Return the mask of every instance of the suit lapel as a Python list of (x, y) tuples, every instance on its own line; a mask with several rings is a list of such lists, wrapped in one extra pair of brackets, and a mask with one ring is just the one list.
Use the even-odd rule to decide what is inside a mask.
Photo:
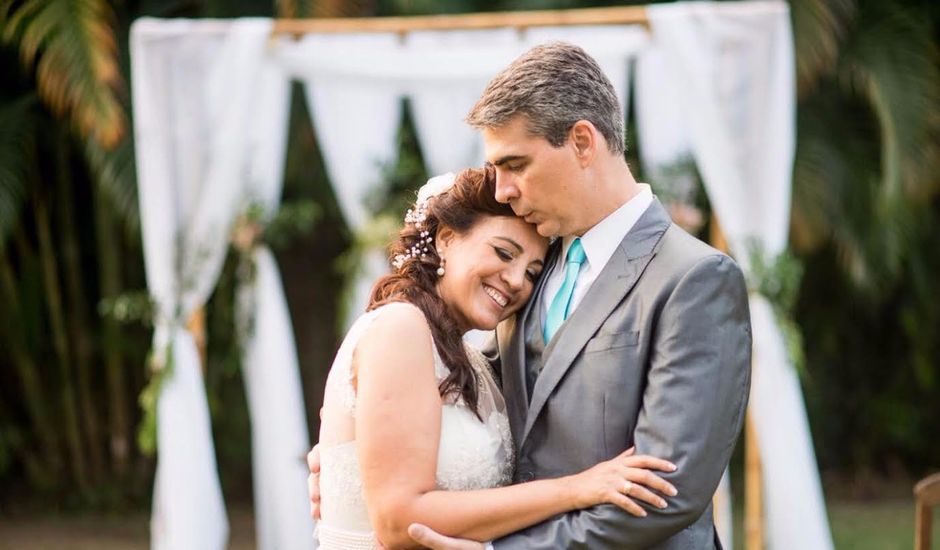
[[(531, 315), (538, 315), (541, 296), (549, 273), (548, 269), (539, 279), (530, 299), (522, 310), (515, 316), (497, 325), (497, 340), (501, 360), (503, 392), (510, 418), (512, 433), (517, 435), (522, 433), (527, 413), (529, 399), (526, 381), (525, 347), (526, 327)], [(550, 248), (546, 256), (545, 266), (554, 266), (561, 247), (561, 239), (557, 239)]]
[(512, 434), (520, 434), (525, 422), (527, 407), (526, 385), (524, 381), (524, 372), (520, 374), (524, 365), (524, 348), (522, 354), (519, 353), (519, 344), (517, 340), (523, 338), (523, 325), (520, 318), (521, 312), (515, 316), (508, 319), (499, 324), (496, 331), (502, 372), (502, 389), (508, 413)]
[(525, 441), (546, 401), (573, 363), (582, 348), (635, 285), (655, 253), (655, 248), (671, 222), (666, 212), (658, 201), (654, 200), (623, 240), (571, 316), (563, 323), (545, 351), (543, 357), (544, 367), (536, 382), (527, 414), (525, 426), (520, 444)]

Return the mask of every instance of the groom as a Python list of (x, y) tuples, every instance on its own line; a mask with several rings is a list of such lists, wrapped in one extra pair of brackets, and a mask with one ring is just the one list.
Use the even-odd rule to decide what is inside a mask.
[[(678, 465), (677, 472), (663, 475), (680, 491), (663, 511), (644, 504), (648, 517), (635, 517), (610, 504), (565, 514), (493, 542), (495, 549), (618, 548), (704, 549), (718, 546), (712, 515), (711, 498), (728, 463), (743, 420), (749, 385), (751, 340), (745, 284), (739, 267), (729, 258), (675, 227), (647, 185), (637, 184), (624, 158), (624, 119), (612, 86), (592, 58), (575, 45), (556, 43), (531, 49), (493, 79), (467, 118), (469, 123), (482, 131), (487, 161), (497, 169), (497, 200), (510, 204), (517, 215), (536, 225), (540, 235), (561, 237), (550, 252), (549, 267), (525, 310), (496, 328), (496, 342), (502, 369), (502, 380), (516, 446), (515, 482), (572, 474), (635, 446), (638, 453), (664, 458)], [(411, 527), (417, 542), (436, 549), (483, 548), (477, 543), (448, 539), (420, 526)]]
[[(675, 227), (647, 185), (636, 183), (624, 158), (624, 120), (612, 86), (593, 59), (575, 45), (556, 43), (531, 49), (492, 80), (467, 118), (469, 123), (482, 131), (488, 162), (497, 169), (497, 197), (546, 236), (561, 236), (550, 249), (546, 272), (525, 309), (497, 327), (495, 342), (516, 451), (515, 483), (573, 474), (635, 446), (637, 453), (669, 459), (679, 470), (662, 475), (679, 490), (662, 510), (641, 503), (648, 515), (637, 518), (610, 504), (568, 513), (490, 543), (498, 550), (575, 548), (594, 549), (720, 549), (713, 522), (711, 498), (727, 465), (743, 421), (749, 386), (751, 342), (746, 288), (741, 272), (734, 261)], [(484, 544), (445, 537), (415, 524), (409, 531), (418, 543), (434, 549), (483, 549)]]

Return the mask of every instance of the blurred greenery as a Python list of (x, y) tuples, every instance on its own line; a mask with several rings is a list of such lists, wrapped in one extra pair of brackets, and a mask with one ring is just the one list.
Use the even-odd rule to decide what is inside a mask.
[[(830, 499), (826, 504), (835, 548), (849, 550), (909, 550), (913, 545), (914, 521), (913, 502), (908, 498), (893, 497), (878, 500)], [(734, 512), (734, 548), (739, 549), (745, 548), (744, 514), (743, 501), (736, 500)], [(933, 550), (940, 550), (940, 541), (934, 536)]]
[[(187, 0), (0, 0), (0, 281), (0, 514), (12, 507), (49, 509), (146, 507), (155, 463), (135, 444), (134, 431), (143, 418), (135, 404), (147, 380), (146, 359), (151, 341), (140, 235), (129, 103), (128, 27), (136, 17), (333, 16), (404, 15), (619, 5), (626, 3), (571, 0)], [(797, 159), (794, 171), (791, 242), (804, 274), (795, 297), (795, 317), (803, 334), (806, 366), (802, 380), (819, 463), (828, 478), (851, 482), (887, 476), (908, 479), (940, 468), (940, 438), (936, 437), (936, 419), (940, 417), (940, 168), (940, 82), (937, 45), (938, 3), (919, 0), (791, 0), (799, 90)], [(263, 237), (274, 244), (292, 312), (311, 432), (315, 435), (323, 382), (338, 340), (339, 290), (362, 242), (346, 228), (327, 177), (301, 89), (293, 87), (284, 195), (286, 207)], [(206, 385), (225, 496), (249, 496), (251, 489), (250, 429), (240, 371), (234, 301), (240, 259), (232, 252), (206, 309), (207, 346)], [(427, 174), (406, 104), (399, 140), (401, 152), (369, 206), (381, 219), (397, 219)], [(697, 188), (689, 198), (708, 217), (707, 197)], [(628, 157), (640, 173), (636, 140), (630, 132)]]

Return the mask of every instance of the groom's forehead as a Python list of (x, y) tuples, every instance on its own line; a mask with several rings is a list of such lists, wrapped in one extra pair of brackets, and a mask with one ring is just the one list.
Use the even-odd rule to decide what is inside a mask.
[(502, 126), (482, 128), (482, 132), (486, 161), (496, 165), (505, 162), (511, 157), (518, 157), (525, 156), (533, 146), (537, 144), (538, 140), (544, 140), (544, 137), (534, 135), (530, 133), (525, 120), (515, 119), (509, 123)]

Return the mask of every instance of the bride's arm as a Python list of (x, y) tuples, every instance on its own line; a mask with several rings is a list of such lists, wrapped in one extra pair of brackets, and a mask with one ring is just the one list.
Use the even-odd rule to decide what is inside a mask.
[(430, 330), (420, 310), (409, 308), (393, 308), (377, 318), (357, 347), (354, 363), (357, 375), (357, 394), (356, 431), (365, 495), (372, 525), (380, 541), (388, 548), (414, 547), (415, 543), (406, 532), (412, 522), (420, 522), (443, 534), (479, 540), (490, 540), (532, 525), (561, 513), (605, 502), (617, 504), (634, 514), (646, 515), (638, 505), (619, 491), (627, 478), (636, 481), (630, 496), (656, 504), (666, 504), (660, 498), (639, 485), (654, 487), (665, 493), (672, 493), (674, 489), (647, 469), (668, 469), (668, 463), (647, 457), (619, 457), (578, 475), (485, 490), (452, 492), (435, 490), (435, 479), (441, 424), (441, 401), (434, 373)]

